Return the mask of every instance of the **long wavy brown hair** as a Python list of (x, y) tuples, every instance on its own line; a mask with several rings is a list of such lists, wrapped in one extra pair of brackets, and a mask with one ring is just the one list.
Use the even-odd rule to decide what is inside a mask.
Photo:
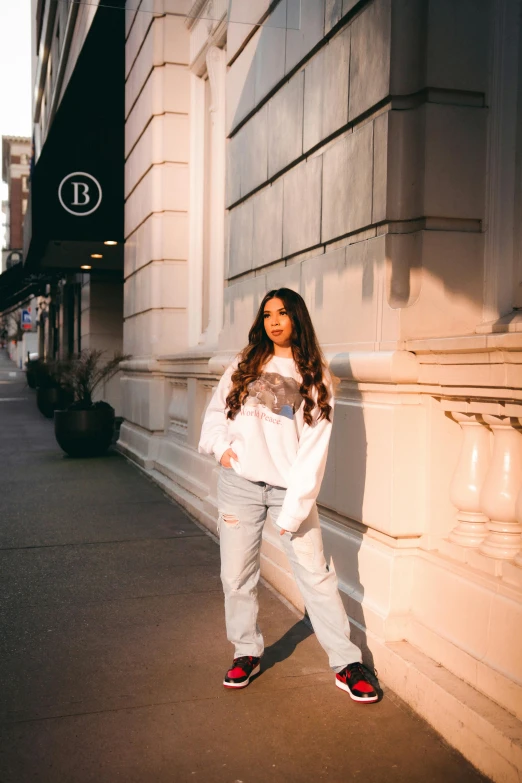
[(324, 380), (327, 365), (317, 339), (307, 307), (302, 297), (292, 289), (280, 288), (267, 292), (262, 301), (248, 336), (249, 342), (240, 355), (240, 360), (237, 368), (232, 375), (232, 388), (226, 399), (228, 419), (234, 419), (248, 396), (248, 386), (259, 377), (265, 364), (274, 355), (274, 344), (266, 332), (264, 322), (264, 312), (266, 304), (269, 300), (276, 298), (281, 300), (292, 323), (292, 352), (295, 363), (302, 379), (300, 393), (304, 400), (304, 420), (309, 425), (313, 424), (312, 413), (317, 404), (319, 411), (318, 419), (330, 420), (332, 408), (328, 402), (330, 395)]

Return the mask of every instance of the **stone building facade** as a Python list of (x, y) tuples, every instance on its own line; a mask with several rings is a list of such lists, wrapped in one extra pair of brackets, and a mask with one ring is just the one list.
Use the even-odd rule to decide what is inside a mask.
[[(2, 222), (4, 230), (2, 240), (2, 260), (0, 268), (0, 274), (22, 263), (22, 256), (23, 241), (23, 225), (28, 203), (31, 148), (31, 140), (25, 137), (13, 136), (2, 136), (2, 180), (7, 186), (7, 198), (2, 204), (2, 211), (5, 217)], [(2, 315), (2, 335), (8, 355), (20, 368), (30, 353), (34, 354), (37, 346), (37, 339), (35, 322), (36, 300), (27, 295), (20, 304), (27, 313), (31, 313), (31, 324), (26, 324), (23, 332), (20, 325), (22, 310), (20, 306), (9, 307)]]
[(31, 150), (31, 139), (23, 137), (2, 136), (2, 178), (8, 188), (8, 197), (2, 206), (5, 213), (5, 235), (3, 241), (3, 247), (9, 250), (21, 250), (23, 246), (23, 221), (27, 206), (29, 187), (28, 181), (29, 177)]
[[(522, 374), (519, 318), (522, 246), (519, 224), (522, 147), (519, 0), (295, 0), (255, 0), (243, 19), (244, 3), (219, 3), (142, 0), (138, 11), (127, 11), (126, 101), (125, 349), (134, 356), (124, 367), (121, 448), (208, 528), (215, 532), (217, 465), (196, 452), (203, 413), (223, 369), (242, 345), (265, 290), (284, 285), (303, 293), (332, 369), (341, 380), (327, 471), (319, 501), (326, 550), (336, 569), (355, 634), (384, 680), (494, 780), (516, 781), (522, 769), (520, 730), (522, 715)], [(270, 523), (266, 524), (261, 564), (265, 578), (298, 607), (301, 602)]]

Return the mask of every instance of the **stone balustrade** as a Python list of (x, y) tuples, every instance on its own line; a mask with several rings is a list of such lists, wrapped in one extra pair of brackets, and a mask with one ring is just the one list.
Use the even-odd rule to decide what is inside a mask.
[[(398, 351), (327, 353), (330, 367), (344, 385), (338, 401), (336, 438), (349, 438), (356, 455), (352, 469), (343, 472), (343, 487), (335, 478), (336, 471), (326, 473), (322, 501), (326, 507), (392, 537), (415, 536), (421, 548), (436, 549), (455, 560), (522, 586), (522, 403), (519, 399), (503, 400), (486, 395), (486, 386), (476, 398), (469, 396), (470, 387), (460, 390), (467, 393), (453, 396), (448, 388), (418, 382), (425, 369), (412, 352)], [(206, 351), (161, 358), (143, 367), (135, 360), (126, 363), (127, 383), (142, 390), (141, 374), (152, 371), (162, 395), (154, 409), (157, 414), (154, 424), (137, 423), (161, 434), (164, 449), (197, 447), (201, 419), (216, 382), (236, 352), (232, 349), (210, 354)], [(208, 482), (212, 465), (191, 454), (197, 473), (205, 472)], [(393, 448), (385, 452), (374, 450), (374, 444), (384, 431)], [(435, 447), (431, 437), (422, 437), (423, 423), (442, 433)], [(456, 463), (453, 472), (451, 465), (434, 467), (441, 453)], [(379, 493), (389, 479), (390, 501), (382, 504)], [(434, 499), (437, 485), (447, 494), (447, 506)], [(441, 415), (453, 422), (452, 429), (441, 429)], [(405, 495), (404, 476), (408, 476), (409, 493)], [(399, 500), (407, 495), (408, 504), (402, 507)], [(415, 500), (411, 494), (412, 486), (416, 487)], [(360, 427), (362, 442), (356, 440)], [(132, 420), (131, 411), (125, 417)]]
[[(474, 548), (482, 555), (502, 561), (513, 561), (522, 567), (522, 417), (494, 415), (487, 413), (465, 413), (459, 410), (447, 411), (452, 419), (460, 425), (462, 432), (462, 442), (460, 454), (450, 489), (451, 500), (457, 509), (457, 524), (448, 537), (450, 541), (463, 547)], [(491, 405), (486, 402), (485, 409)], [(480, 406), (476, 401), (475, 407)]]

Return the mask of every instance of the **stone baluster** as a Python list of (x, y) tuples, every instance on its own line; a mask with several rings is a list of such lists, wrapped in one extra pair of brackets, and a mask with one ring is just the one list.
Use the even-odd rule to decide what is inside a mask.
[(490, 432), (475, 416), (457, 412), (451, 412), (452, 418), (460, 424), (463, 435), (462, 444), (458, 463), (451, 483), (450, 492), (451, 501), (458, 509), (457, 517), (458, 523), (449, 536), (449, 540), (464, 547), (477, 547), (486, 539), (488, 517), (482, 512), (480, 504), (480, 495), (488, 470), (490, 462)]
[(493, 452), (489, 469), (481, 493), (481, 509), (489, 518), (487, 525), (488, 535), (479, 548), (481, 553), (500, 559), (513, 559), (520, 549), (522, 542), (522, 525), (518, 522), (516, 512), (517, 500), (522, 484), (522, 437), (518, 430), (513, 427), (510, 419), (484, 415), (483, 419), (491, 428), (494, 434)]
[[(522, 524), (522, 486), (518, 494), (515, 511), (517, 520), (521, 526)], [(520, 567), (522, 567), (522, 550), (521, 548), (515, 558), (515, 564)], [(519, 423), (522, 424), (522, 419), (519, 419)]]
[[(522, 487), (518, 494), (516, 505), (516, 517), (520, 525), (522, 526)], [(521, 548), (515, 558), (515, 564), (522, 568), (522, 550)]]

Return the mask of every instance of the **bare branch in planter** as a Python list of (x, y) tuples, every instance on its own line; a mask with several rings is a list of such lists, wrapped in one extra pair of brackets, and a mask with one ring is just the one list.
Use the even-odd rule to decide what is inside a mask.
[(21, 309), (16, 310), (5, 314), (2, 317), (1, 331), (4, 333), (4, 339), (10, 341), (19, 342), (23, 339), (24, 331), (21, 325)]
[(130, 358), (130, 355), (117, 352), (114, 356), (103, 364), (102, 361), (105, 351), (94, 349), (88, 349), (81, 352), (76, 358), (69, 361), (63, 371), (64, 380), (73, 389), (75, 400), (75, 407), (90, 408), (93, 404), (92, 398), (96, 389), (102, 382), (110, 380), (118, 371), (120, 363)]

